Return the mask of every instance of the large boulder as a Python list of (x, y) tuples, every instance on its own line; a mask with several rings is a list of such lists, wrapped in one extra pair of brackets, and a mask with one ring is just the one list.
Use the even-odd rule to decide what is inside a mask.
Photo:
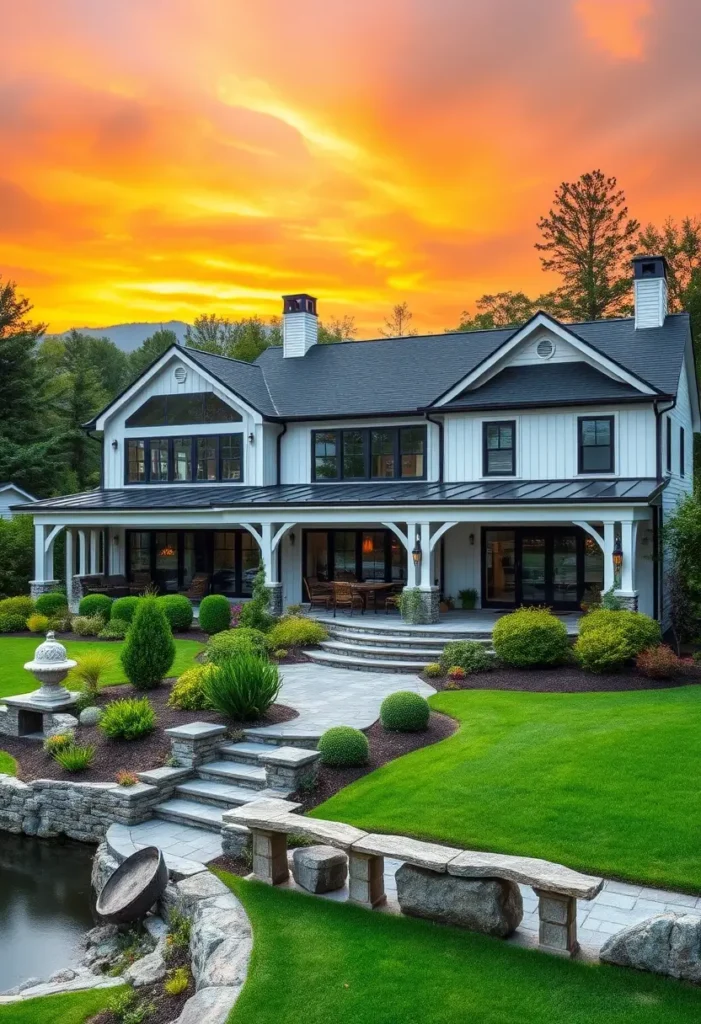
[(240, 992), (240, 987), (214, 987), (200, 990), (186, 1002), (180, 1015), (173, 1024), (226, 1024), (229, 1018), (230, 1012)]
[(243, 907), (232, 893), (228, 892), (223, 896), (204, 899), (197, 904), (192, 915), (190, 947), (193, 973), (197, 988), (241, 986), (245, 979), (252, 948), (252, 933), (250, 923)]
[(124, 979), (135, 988), (153, 985), (165, 977), (167, 968), (164, 957), (165, 949), (165, 937), (157, 945), (156, 949), (152, 952), (131, 964), (123, 974)]
[(622, 930), (609, 938), (600, 950), (600, 959), (604, 962), (656, 973), (695, 983), (701, 983), (701, 915), (688, 913), (666, 913), (645, 920)]
[(499, 879), (473, 879), (458, 877), (404, 864), (396, 872), (397, 894), (401, 910), (404, 914), (428, 919), (499, 937), (507, 937), (517, 928), (523, 917), (523, 905), (519, 888), (515, 883)]
[(312, 893), (325, 893), (339, 889), (345, 884), (348, 872), (348, 858), (344, 852), (333, 847), (322, 845), (294, 848), (292, 859), (293, 876), (298, 885)]

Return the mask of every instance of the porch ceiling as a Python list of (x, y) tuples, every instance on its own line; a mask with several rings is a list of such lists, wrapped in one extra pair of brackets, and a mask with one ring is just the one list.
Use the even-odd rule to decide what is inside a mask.
[(653, 478), (610, 479), (551, 480), (553, 481), (493, 480), (451, 483), (425, 482), (297, 484), (263, 487), (215, 486), (154, 487), (150, 486), (94, 491), (14, 506), (14, 510), (35, 514), (45, 511), (88, 511), (209, 510), (246, 507), (269, 508), (335, 507), (442, 506), (518, 505), (635, 503), (642, 504), (653, 502), (666, 483)]

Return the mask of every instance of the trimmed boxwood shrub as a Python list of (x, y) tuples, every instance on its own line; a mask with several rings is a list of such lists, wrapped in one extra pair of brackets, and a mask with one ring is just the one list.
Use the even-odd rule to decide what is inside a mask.
[(107, 595), (99, 594), (91, 594), (82, 598), (79, 605), (79, 616), (91, 616), (100, 615), (105, 621), (109, 620), (113, 601)]
[(130, 623), (132, 620), (139, 604), (142, 599), (136, 596), (128, 596), (114, 600), (111, 607), (111, 620), (118, 619)]
[(158, 686), (169, 670), (175, 658), (175, 645), (169, 624), (163, 611), (154, 597), (141, 599), (120, 654), (121, 662), (128, 679), (137, 690), (146, 690)]
[(0, 633), (20, 632), (26, 630), (26, 620), (22, 615), (16, 614), (6, 614), (0, 616)]
[(493, 628), (493, 644), (497, 655), (501, 661), (508, 665), (521, 668), (552, 665), (565, 661), (569, 650), (569, 643), (567, 630), (563, 622), (546, 609), (530, 608), (521, 608), (499, 619)]
[(35, 610), (39, 613), (51, 617), (56, 615), (66, 608), (68, 603), (66, 595), (62, 592), (52, 591), (41, 595), (36, 599), (35, 606)]
[(188, 598), (182, 594), (172, 594), (162, 596), (157, 598), (157, 602), (164, 612), (173, 632), (185, 632), (189, 630), (192, 624), (193, 618), (193, 608)]
[(574, 651), (576, 657), (582, 667), (590, 671), (598, 673), (614, 672), (620, 669), (631, 657), (629, 641), (623, 629), (613, 624), (607, 624), (580, 634), (575, 644)]
[(195, 711), (212, 709), (205, 690), (205, 679), (216, 667), (212, 665), (199, 665), (185, 671), (178, 679), (172, 688), (167, 701), (168, 706), (184, 710)]
[(105, 707), (103, 715), (99, 723), (99, 727), (108, 737), (113, 739), (134, 740), (150, 734), (156, 726), (156, 715), (153, 707), (147, 698), (131, 698), (111, 702)]
[(218, 633), (209, 639), (206, 649), (206, 658), (208, 662), (218, 665), (222, 664), (227, 660), (244, 655), (267, 656), (270, 646), (267, 635), (256, 629), (241, 626), (234, 629)]
[(422, 731), (427, 727), (430, 714), (430, 710), (427, 700), (413, 691), (397, 691), (384, 699), (380, 709), (380, 720), (383, 727), (389, 731), (408, 732)]
[(450, 667), (459, 666), (467, 673), (486, 671), (493, 669), (493, 659), (487, 652), (485, 646), (475, 641), (456, 641), (446, 645), (440, 661), (442, 671), (444, 675)]
[(35, 611), (35, 605), (32, 597), (20, 596), (0, 599), (0, 616), (13, 615), (21, 615), (25, 620)]
[(216, 594), (204, 597), (199, 607), (199, 624), (201, 629), (210, 636), (229, 629), (231, 622), (231, 607), (226, 597)]
[(600, 628), (605, 625), (611, 625), (623, 631), (629, 643), (630, 653), (629, 657), (633, 657), (642, 651), (659, 645), (662, 640), (660, 623), (645, 614), (628, 610), (613, 610), (601, 609), (590, 613), (582, 618), (579, 623), (579, 631), (580, 635)]
[(338, 767), (352, 767), (366, 764), (369, 758), (369, 743), (364, 733), (357, 729), (346, 726), (331, 727), (320, 737), (317, 747), (320, 753), (321, 762), (328, 765)]
[(316, 646), (328, 638), (328, 632), (321, 623), (302, 616), (290, 616), (281, 619), (275, 624), (267, 635), (272, 649), (282, 648), (286, 649), (307, 646)]

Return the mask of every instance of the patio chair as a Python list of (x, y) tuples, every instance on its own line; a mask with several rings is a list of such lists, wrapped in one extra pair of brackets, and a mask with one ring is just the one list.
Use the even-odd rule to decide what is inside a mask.
[(334, 581), (332, 593), (333, 610), (335, 619), (337, 608), (349, 608), (352, 617), (354, 608), (359, 607), (364, 614), (365, 607), (365, 603), (361, 594), (353, 590), (349, 582), (341, 581)]
[(152, 585), (152, 580), (150, 572), (144, 571), (135, 571), (132, 575), (129, 587), (130, 595), (140, 595)]
[(380, 600), (384, 601), (385, 614), (389, 614), (390, 609), (399, 610), (401, 595), (404, 589), (404, 583), (399, 584), (394, 584), (391, 589), (384, 594), (380, 596)]
[(322, 607), (328, 611), (332, 596), (329, 585), (321, 583), (316, 579), (310, 579), (304, 578), (304, 585), (310, 605), (312, 609), (316, 606)]
[(209, 573), (194, 573), (189, 587), (184, 595), (191, 601), (200, 601), (207, 596), (210, 590), (211, 578)]

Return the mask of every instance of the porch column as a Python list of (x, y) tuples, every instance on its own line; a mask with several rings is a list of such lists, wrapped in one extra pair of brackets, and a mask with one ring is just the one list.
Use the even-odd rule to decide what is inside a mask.
[(616, 595), (626, 606), (633, 610), (637, 610), (638, 597), (635, 574), (636, 568), (636, 548), (638, 521), (631, 519), (621, 520), (621, 544), (623, 561), (622, 562), (620, 583)]
[(420, 523), (420, 539), (422, 555), (421, 561), (420, 580), (420, 588), (423, 590), (430, 590), (433, 584), (433, 579), (431, 570), (432, 564), (432, 552), (430, 540), (430, 523)]
[(35, 524), (34, 529), (34, 574), (36, 583), (44, 583), (46, 576), (45, 541), (46, 527), (43, 525)]
[(90, 529), (90, 552), (89, 573), (93, 575), (99, 573), (99, 531), (95, 529)]
[(604, 592), (607, 592), (616, 586), (616, 582), (613, 564), (613, 554), (615, 542), (615, 521), (604, 521)]
[(282, 584), (278, 581), (277, 562), (276, 552), (279, 541), (284, 533), (292, 524), (285, 524), (277, 533), (273, 533), (273, 524), (269, 522), (261, 522), (259, 531), (250, 523), (241, 523), (241, 526), (249, 531), (258, 543), (265, 572), (266, 586), (270, 595), (270, 603), (269, 608), (272, 615), (278, 616), (282, 614)]
[(78, 575), (83, 576), (87, 574), (87, 544), (86, 531), (83, 529), (78, 529)]
[(407, 522), (407, 543), (406, 547), (407, 567), (407, 572), (406, 576), (407, 582), (407, 587), (411, 588), (419, 585), (420, 572), (414, 564), (412, 552), (419, 532), (419, 525), (415, 522)]
[(30, 595), (35, 598), (46, 592), (54, 590), (58, 587), (58, 581), (53, 578), (53, 541), (59, 529), (35, 523), (34, 528), (34, 579), (30, 581)]
[(70, 593), (74, 571), (74, 531), (66, 526), (65, 535), (65, 575), (67, 592), (70, 598)]

